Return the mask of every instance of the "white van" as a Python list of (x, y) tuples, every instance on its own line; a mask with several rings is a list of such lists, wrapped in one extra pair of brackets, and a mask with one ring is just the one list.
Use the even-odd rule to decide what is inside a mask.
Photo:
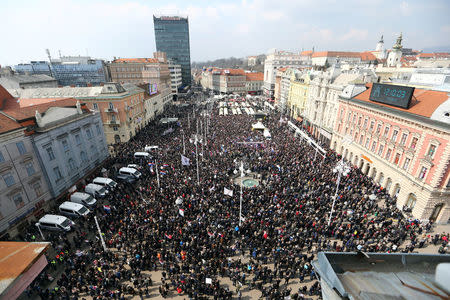
[(92, 208), (96, 206), (96, 199), (91, 195), (86, 193), (78, 192), (74, 192), (70, 197), (70, 201), (74, 203), (76, 203)]
[(59, 212), (64, 215), (71, 217), (81, 217), (86, 215), (90, 213), (89, 209), (82, 205), (77, 203), (67, 201), (62, 203), (59, 207)]
[(147, 146), (149, 145), (145, 146), (144, 150), (147, 152), (151, 153), (153, 151), (157, 151), (159, 147), (155, 145), (151, 146)]
[(97, 184), (102, 186), (112, 191), (116, 188), (117, 184), (115, 181), (109, 178), (101, 177), (96, 177), (93, 181), (94, 184)]
[(90, 183), (85, 188), (85, 192), (89, 194), (94, 197), (102, 198), (106, 196), (108, 193), (108, 191), (102, 186), (96, 184)]
[(138, 179), (140, 178), (142, 174), (134, 168), (123, 167), (119, 169), (119, 174), (124, 175), (130, 176), (136, 178), (134, 179)]
[(37, 224), (35, 225), (43, 229), (54, 231), (70, 231), (71, 229), (71, 225), (72, 227), (75, 223), (71, 221), (71, 220), (64, 216), (48, 214), (47, 214), (40, 218)]
[(142, 167), (140, 165), (134, 164), (128, 164), (127, 167), (129, 168), (133, 168), (137, 170), (141, 169)]
[(153, 157), (147, 152), (135, 152), (134, 154), (134, 158), (137, 159), (149, 160)]

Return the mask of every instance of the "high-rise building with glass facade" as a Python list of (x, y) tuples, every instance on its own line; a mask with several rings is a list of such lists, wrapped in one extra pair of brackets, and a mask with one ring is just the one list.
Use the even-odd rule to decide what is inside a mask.
[(165, 52), (168, 58), (175, 64), (181, 65), (182, 81), (183, 88), (191, 85), (190, 45), (189, 40), (189, 26), (187, 17), (173, 16), (154, 16), (154, 23), (156, 50), (161, 52)]

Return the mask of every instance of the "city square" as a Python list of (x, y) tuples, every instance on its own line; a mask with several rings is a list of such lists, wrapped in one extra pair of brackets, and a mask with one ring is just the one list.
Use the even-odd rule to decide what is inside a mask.
[(51, 300), (236, 299), (293, 300), (450, 299), (450, 34), (449, 1), (307, 1), (235, 0), (226, 1), (100, 0), (25, 0), (0, 2), (4, 27), (0, 59), (0, 300)]

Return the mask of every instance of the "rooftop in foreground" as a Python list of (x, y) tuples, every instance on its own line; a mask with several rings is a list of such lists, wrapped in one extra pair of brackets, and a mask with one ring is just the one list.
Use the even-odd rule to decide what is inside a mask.
[[(17, 242), (0, 242), (0, 298), (9, 297), (4, 299), (12, 299), (11, 296), (26, 288), (26, 282), (30, 283), (40, 272), (46, 264), (46, 262), (44, 254), (50, 244), (45, 242), (41, 243)], [(39, 261), (39, 265), (35, 264)]]
[(354, 253), (320, 252), (317, 259), (313, 264), (321, 278), (322, 293), (324, 299), (412, 299), (448, 299), (450, 278), (442, 277), (439, 270), (435, 278), (436, 270), (450, 263), (450, 255), (405, 254), (401, 253), (388, 254), (384, 253)]

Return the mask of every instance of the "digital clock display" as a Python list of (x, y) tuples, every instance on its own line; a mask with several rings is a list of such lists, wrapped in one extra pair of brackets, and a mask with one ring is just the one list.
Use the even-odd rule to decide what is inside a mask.
[(383, 84), (373, 83), (373, 84), (369, 99), (378, 102), (386, 104), (403, 108), (409, 108), (410, 102), (414, 91), (414, 87), (401, 86), (395, 85)]

